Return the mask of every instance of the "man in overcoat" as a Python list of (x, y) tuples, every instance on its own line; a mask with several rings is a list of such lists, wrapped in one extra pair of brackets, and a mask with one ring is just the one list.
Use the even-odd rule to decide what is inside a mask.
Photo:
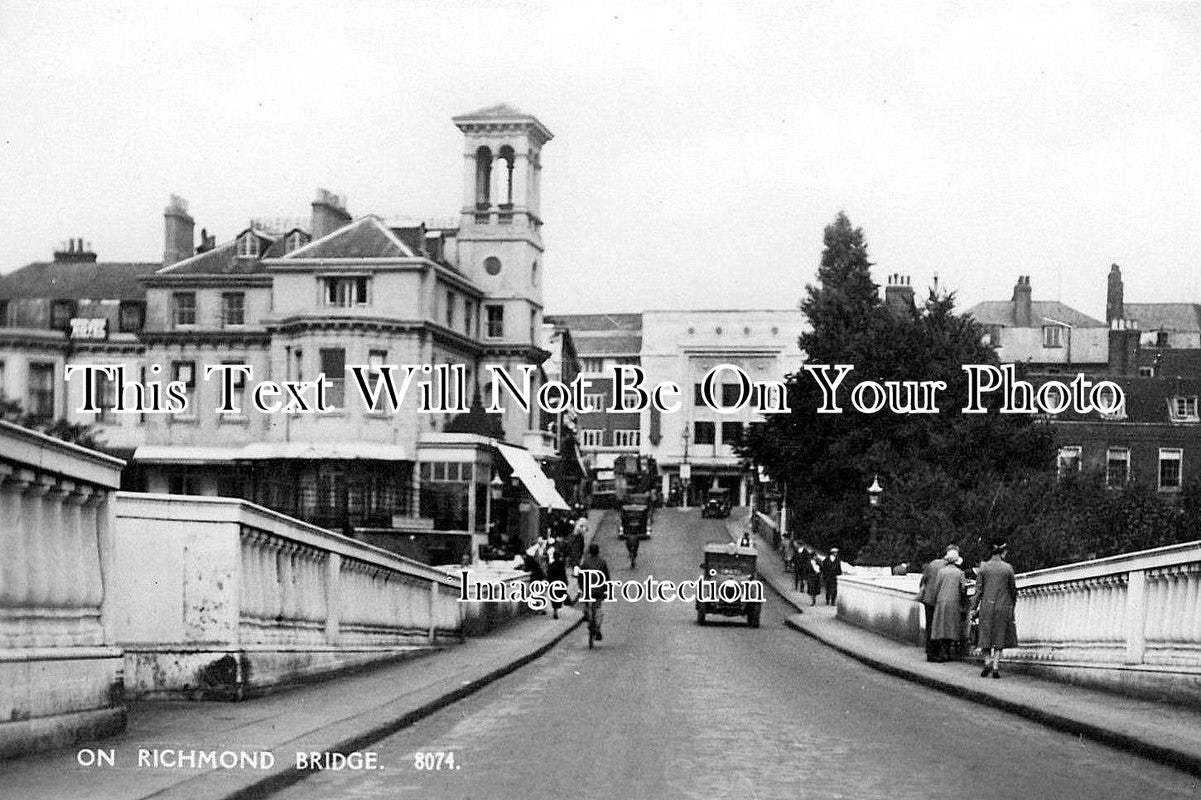
[(834, 605), (837, 597), (837, 579), (841, 572), (841, 564), (838, 548), (831, 548), (826, 558), (822, 559), (819, 566), (821, 581), (824, 588), (826, 605)]
[(963, 619), (966, 597), (966, 583), (961, 566), (962, 559), (957, 553), (946, 557), (947, 564), (939, 570), (934, 580), (933, 589), (935, 608), (929, 637), (935, 642), (937, 649), (935, 661), (942, 662), (948, 661), (953, 643), (962, 641), (964, 628)]
[(958, 556), (956, 545), (951, 545), (946, 548), (946, 556), (931, 560), (923, 569), (918, 591), (915, 600), (923, 605), (925, 622), (923, 634), (923, 641), (928, 661), (934, 661), (937, 649), (934, 645), (930, 632), (932, 626), (935, 607), (935, 600), (933, 588), (934, 580), (940, 570), (947, 565), (947, 558), (953, 555)]

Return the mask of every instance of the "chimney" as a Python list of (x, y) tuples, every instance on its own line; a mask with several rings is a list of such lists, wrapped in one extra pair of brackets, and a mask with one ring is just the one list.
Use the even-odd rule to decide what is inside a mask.
[(1020, 328), (1029, 328), (1033, 326), (1030, 276), (1019, 276), (1018, 281), (1014, 288), (1012, 301), (1013, 307), (1014, 326)]
[(316, 198), (312, 203), (311, 231), (312, 239), (316, 240), (346, 225), (352, 219), (345, 206), (345, 197), (334, 194), (323, 188), (318, 188)]
[(885, 289), (884, 303), (889, 312), (899, 316), (910, 314), (915, 310), (914, 292), (910, 282), (910, 277), (897, 274), (891, 274), (888, 279)]
[(1106, 316), (1107, 322), (1111, 324), (1116, 320), (1124, 319), (1124, 286), (1119, 266), (1115, 263), (1111, 265), (1111, 269), (1108, 278)]
[(1108, 352), (1109, 372), (1114, 375), (1136, 375), (1138, 370), (1138, 357), (1140, 349), (1140, 332), (1136, 322), (1119, 319), (1110, 320), (1108, 336)]
[(169, 266), (188, 258), (194, 254), (194, 220), (187, 212), (187, 200), (171, 194), (169, 202), (164, 211), (164, 245), (163, 266)]
[(91, 249), (90, 242), (86, 246), (83, 238), (71, 238), (62, 244), (61, 248), (53, 252), (53, 260), (57, 263), (95, 263), (98, 257)]
[(200, 244), (196, 246), (195, 252), (198, 254), (212, 250), (215, 248), (215, 235), (209, 235), (206, 228), (202, 228), (200, 236), (201, 240)]

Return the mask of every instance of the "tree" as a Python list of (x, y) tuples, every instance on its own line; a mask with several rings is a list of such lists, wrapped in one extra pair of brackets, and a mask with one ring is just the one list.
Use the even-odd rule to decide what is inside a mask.
[[(839, 546), (843, 553), (885, 563), (916, 559), (915, 550), (945, 544), (949, 537), (969, 537), (968, 529), (988, 521), (997, 508), (992, 499), (1009, 482), (1048, 471), (1053, 455), (1051, 432), (1024, 415), (962, 415), (968, 388), (963, 364), (997, 364), (996, 354), (983, 341), (984, 330), (970, 318), (955, 313), (953, 294), (932, 289), (921, 307), (889, 309), (880, 301), (863, 233), (841, 212), (824, 233), (825, 246), (818, 272), (818, 285), (809, 285), (802, 308), (813, 328), (799, 339), (810, 364), (853, 364), (842, 388), (843, 414), (818, 414), (823, 396), (816, 381), (806, 373), (789, 376), (787, 384), (790, 413), (770, 417), (767, 424), (749, 433), (741, 453), (786, 484), (794, 529), (816, 546)], [(860, 413), (844, 401), (856, 384), (869, 379), (877, 382), (935, 380), (945, 381), (936, 414)], [(877, 473), (887, 490), (877, 518), (868, 517), (866, 488)]]
[(18, 401), (0, 395), (0, 419), (75, 444), (92, 449), (101, 449), (102, 446), (94, 426), (83, 423), (74, 423), (64, 418), (47, 418), (25, 413), (21, 405)]

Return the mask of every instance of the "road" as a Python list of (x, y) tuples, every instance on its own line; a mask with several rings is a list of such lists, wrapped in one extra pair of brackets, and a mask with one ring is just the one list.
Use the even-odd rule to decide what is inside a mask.
[[(320, 772), (277, 795), (287, 799), (400, 798), (759, 798), (971, 798), (1195, 798), (1201, 795), (1201, 780), (1163, 766), (874, 671), (784, 626), (785, 617), (794, 612), (769, 591), (761, 629), (754, 630), (733, 619), (697, 626), (693, 608), (685, 603), (608, 603), (603, 642), (589, 652), (582, 627), (540, 659), (478, 693), (372, 746), (384, 768), (376, 772)], [(693, 578), (703, 541), (727, 540), (721, 521), (701, 520), (696, 512), (662, 511), (651, 539), (643, 543), (637, 571), (632, 574), (610, 519), (596, 535), (617, 577)], [(415, 753), (454, 752), (455, 769), (417, 770)]]

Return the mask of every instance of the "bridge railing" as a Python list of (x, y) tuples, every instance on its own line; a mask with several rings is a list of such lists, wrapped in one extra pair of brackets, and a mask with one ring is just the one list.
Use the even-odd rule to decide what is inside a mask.
[(125, 650), (125, 691), (135, 697), (239, 698), (318, 675), (407, 654), (489, 626), (520, 611), (515, 604), (487, 608), (459, 602), (459, 581), (445, 572), (364, 543), (237, 499), (125, 493), (118, 494), (114, 561), (116, 642)]

